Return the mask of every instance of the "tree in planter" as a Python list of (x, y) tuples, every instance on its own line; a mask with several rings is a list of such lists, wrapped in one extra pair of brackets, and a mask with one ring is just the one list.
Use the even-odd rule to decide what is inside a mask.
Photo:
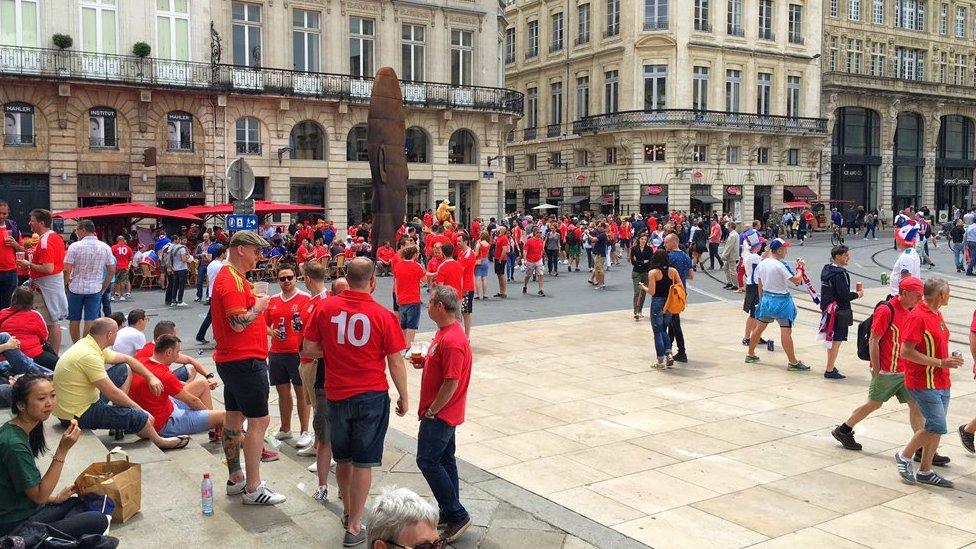
[(64, 52), (73, 45), (73, 38), (69, 35), (57, 33), (52, 36), (52, 42), (60, 51), (58, 57), (57, 70), (59, 75), (65, 76), (69, 73), (67, 56)]
[(148, 43), (144, 42), (138, 42), (133, 45), (132, 53), (136, 56), (140, 58), (145, 58), (149, 56), (151, 52), (151, 47)]

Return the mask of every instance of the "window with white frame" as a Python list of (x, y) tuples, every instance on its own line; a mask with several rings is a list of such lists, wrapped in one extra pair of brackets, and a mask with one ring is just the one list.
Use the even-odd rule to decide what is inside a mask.
[(786, 158), (788, 166), (798, 166), (800, 159), (800, 149), (796, 148), (789, 148), (787, 152)]
[(829, 16), (835, 18), (839, 16), (839, 0), (829, 0)]
[(727, 34), (733, 36), (744, 36), (743, 23), (743, 0), (727, 0)]
[(506, 54), (505, 59), (506, 64), (514, 62), (516, 53), (516, 32), (514, 27), (510, 27), (506, 29), (505, 36), (505, 50)]
[(577, 26), (577, 33), (576, 44), (582, 44), (590, 41), (590, 4), (588, 3), (577, 5), (577, 13), (578, 17)]
[(654, 144), (644, 145), (644, 162), (666, 162), (666, 145), (662, 143), (660, 144)]
[(861, 0), (849, 0), (848, 5), (848, 16), (849, 20), (856, 21), (860, 21), (861, 17)]
[(730, 145), (726, 147), (726, 164), (740, 164), (740, 156), (741, 148), (737, 146)]
[(774, 40), (773, 25), (773, 4), (772, 0), (759, 0), (758, 15), (758, 37), (761, 39)]
[[(403, 24), (401, 30), (401, 50), (403, 67), (401, 78), (408, 81), (425, 81), (425, 48), (426, 26), (414, 24)], [(512, 30), (512, 38), (514, 38), (514, 27)], [(511, 55), (514, 56), (514, 50)]]
[(769, 163), (769, 147), (760, 147), (756, 149), (756, 163), (761, 165), (765, 165)]
[(707, 163), (707, 145), (694, 145), (693, 148), (692, 161), (695, 163)]
[(710, 20), (710, 4), (711, 0), (695, 0), (694, 11), (694, 26), (695, 30), (709, 32), (712, 30)]
[[(894, 19), (896, 27), (912, 30), (925, 31), (925, 10), (926, 4), (925, 0), (894, 0)], [(947, 23), (945, 18), (940, 17), (940, 29), (944, 28)], [(940, 34), (946, 34), (947, 30), (942, 30)], [(945, 5), (947, 18), (948, 5)]]
[(234, 65), (249, 67), (260, 67), (262, 54), (262, 30), (261, 26), (262, 16), (260, 5), (241, 2), (232, 2), (233, 31), (233, 57)]
[(153, 55), (160, 59), (179, 61), (190, 61), (190, 47), (189, 0), (156, 0), (156, 49)]
[(899, 78), (910, 80), (920, 81), (924, 80), (925, 51), (920, 49), (901, 47), (897, 47), (895, 51), (895, 76)]
[(644, 110), (661, 110), (666, 108), (667, 104), (667, 79), (668, 65), (644, 65), (643, 71), (644, 87)]
[(669, 4), (668, 0), (644, 0), (644, 30), (654, 30), (667, 29), (669, 24), (668, 17), (668, 10)]
[(472, 76), (473, 72), (473, 31), (455, 29), (451, 31), (451, 81), (452, 85), (463, 86), (469, 86), (473, 84)]
[(962, 6), (956, 6), (955, 33), (955, 37), (964, 38), (966, 33), (966, 21), (967, 9)]
[(242, 117), (236, 121), (236, 150), (238, 154), (261, 154), (260, 129), (259, 121), (253, 117)]
[(39, 47), (38, 35), (39, 31), (38, 0), (0, 0), (0, 45), (27, 47)]
[(947, 83), (948, 73), (948, 53), (944, 51), (940, 53), (938, 60), (938, 81), (941, 83)]
[(875, 24), (884, 24), (885, 0), (873, 0), (872, 5), (872, 22)]
[(886, 50), (886, 44), (883, 42), (875, 42), (872, 44), (870, 65), (869, 69), (871, 76), (885, 76)]
[(374, 73), (375, 29), (375, 20), (359, 17), (350, 17), (349, 24), (349, 57), (350, 75), (356, 77), (372, 77)]
[(790, 4), (788, 7), (788, 39), (790, 43), (799, 44), (803, 44), (802, 17), (802, 6), (797, 4)]
[(846, 67), (848, 73), (856, 74), (860, 74), (861, 70), (862, 50), (862, 40), (859, 39), (847, 38), (847, 60)]
[(563, 108), (563, 89), (562, 82), (554, 82), (550, 84), (550, 125), (558, 125), (562, 124)]
[(619, 34), (620, 26), (620, 0), (606, 0), (606, 24), (605, 37), (611, 37)]
[(304, 72), (319, 72), (320, 44), (320, 12), (294, 8), (293, 13), (293, 70)]
[(579, 119), (589, 116), (589, 76), (577, 76), (576, 97), (576, 118)]
[(537, 170), (537, 154), (528, 154), (526, 157), (526, 171), (533, 171)]
[(526, 120), (525, 128), (535, 128), (538, 124), (538, 89), (535, 87), (529, 87), (526, 92), (526, 99), (527, 105), (525, 122)]
[(948, 17), (949, 3), (941, 3), (940, 7), (939, 18), (939, 35), (946, 35), (948, 32)]
[(608, 165), (613, 165), (617, 163), (617, 147), (607, 147), (605, 150), (605, 163)]
[(740, 112), (741, 87), (741, 71), (733, 69), (726, 69), (726, 84), (725, 88), (726, 94), (726, 112), (732, 113), (736, 113)]
[(539, 38), (539, 22), (535, 20), (527, 22), (527, 30), (526, 37), (527, 41), (526, 48), (526, 59), (538, 56)]
[(800, 116), (801, 78), (799, 76), (787, 76), (786, 105), (786, 113), (787, 117), (796, 118)]
[(967, 71), (968, 69), (967, 54), (955, 54), (954, 58), (953, 75), (953, 84), (960, 85), (967, 85)]
[(772, 73), (757, 73), (757, 102), (756, 113), (760, 115), (771, 115), (771, 107)]
[(614, 113), (618, 111), (619, 85), (619, 72), (615, 69), (604, 73), (605, 92), (604, 97), (604, 107), (606, 113)]
[(550, 34), (551, 38), (550, 47), (550, 52), (558, 51), (563, 49), (564, 33), (564, 21), (563, 12), (558, 12), (551, 15), (551, 21)]
[(574, 153), (574, 159), (576, 166), (584, 167), (589, 165), (588, 150), (584, 149), (576, 149)]
[(693, 109), (703, 111), (708, 109), (709, 68), (702, 66), (695, 66), (693, 69)]
[(837, 69), (838, 50), (839, 50), (838, 44), (839, 40), (836, 35), (829, 36), (828, 45), (828, 57), (827, 61), (828, 71), (836, 71)]
[(118, 54), (117, 27), (117, 0), (82, 0), (80, 5), (81, 9), (81, 49), (86, 52), (105, 54)]

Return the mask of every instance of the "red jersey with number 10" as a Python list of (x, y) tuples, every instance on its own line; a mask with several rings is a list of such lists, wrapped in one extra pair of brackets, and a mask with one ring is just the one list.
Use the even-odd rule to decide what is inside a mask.
[(374, 300), (370, 294), (347, 290), (338, 295), (327, 298), (316, 308), (305, 334), (305, 340), (319, 343), (322, 347), (325, 365), (325, 383), (326, 397), (331, 401), (341, 401), (366, 392), (388, 391), (386, 372), (387, 356), (402, 351), (407, 347), (396, 315)]

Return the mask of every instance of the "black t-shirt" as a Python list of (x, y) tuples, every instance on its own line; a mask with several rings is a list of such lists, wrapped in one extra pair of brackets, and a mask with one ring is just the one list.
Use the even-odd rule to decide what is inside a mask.
[(595, 243), (593, 243), (592, 247), (593, 253), (599, 256), (606, 254), (608, 242), (606, 233), (601, 230), (597, 230), (593, 236), (597, 239)]
[(953, 243), (959, 244), (963, 242), (965, 233), (965, 227), (953, 226), (950, 230), (950, 236)]

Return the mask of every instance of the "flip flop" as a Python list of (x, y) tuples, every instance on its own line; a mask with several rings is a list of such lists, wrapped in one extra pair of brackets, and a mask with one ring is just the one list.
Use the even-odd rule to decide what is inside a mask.
[(185, 448), (189, 443), (191, 439), (189, 435), (179, 435), (178, 438), (180, 442), (175, 446), (171, 448), (165, 450), (173, 450)]

